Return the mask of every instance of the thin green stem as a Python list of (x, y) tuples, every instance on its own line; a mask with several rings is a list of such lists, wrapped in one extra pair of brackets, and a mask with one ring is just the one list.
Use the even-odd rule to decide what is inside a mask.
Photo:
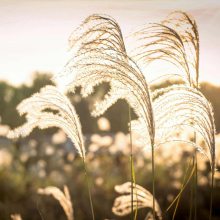
[(138, 207), (136, 207), (135, 216), (134, 213), (134, 206), (133, 202), (134, 200), (133, 185), (136, 184), (135, 177), (134, 163), (133, 152), (132, 136), (131, 125), (131, 108), (132, 107), (128, 106), (129, 123), (130, 137), (130, 161), (131, 177), (131, 220), (132, 220), (137, 218), (137, 211)]
[(213, 200), (213, 196), (214, 182), (214, 167), (211, 168), (213, 169), (212, 172), (211, 176), (212, 174), (211, 179), (211, 188), (210, 203), (210, 207), (209, 220), (212, 220), (212, 212)]
[(152, 186), (153, 202), (153, 220), (155, 220), (155, 168), (154, 153), (154, 146), (152, 143), (151, 147), (152, 157)]
[[(136, 180), (134, 166), (133, 160), (132, 162), (131, 160), (132, 164), (132, 176), (135, 189), (135, 193), (134, 193), (136, 197), (136, 201), (138, 201), (137, 191), (136, 186)], [(138, 219), (137, 218), (138, 208), (138, 202), (136, 202), (135, 211), (134, 216), (134, 220)]]
[(131, 180), (131, 220), (135, 219), (134, 218), (134, 214), (133, 199), (134, 201), (133, 196), (133, 181), (134, 183), (133, 178), (133, 152), (132, 139), (131, 124), (131, 110), (129, 105), (129, 122), (130, 138), (130, 170), (131, 174), (130, 172), (131, 178), (130, 176)]
[[(181, 190), (182, 190), (185, 184), (188, 171), (190, 167), (190, 162), (189, 160), (188, 166), (185, 172), (183, 179), (182, 185), (181, 186)], [(176, 219), (175, 218), (176, 213), (180, 200), (182, 194), (181, 192), (180, 196), (179, 196), (177, 201), (176, 204), (172, 218), (172, 220)]]
[[(195, 194), (194, 190), (195, 192), (195, 188), (193, 184), (194, 183), (191, 183), (190, 192), (190, 208), (189, 219), (192, 220), (193, 212), (193, 208), (195, 204), (193, 202), (194, 192)], [(195, 158), (193, 155), (193, 167), (195, 167)], [(194, 172), (193, 175), (194, 177)]]
[(195, 150), (195, 157), (194, 155), (195, 159), (195, 167), (194, 182), (194, 187), (195, 187), (194, 191), (195, 189), (194, 194), (195, 192), (194, 205), (195, 210), (194, 213), (194, 220), (198, 219), (197, 218), (197, 187), (198, 177), (198, 173), (197, 158), (197, 153)]
[(166, 210), (167, 211), (170, 209), (179, 197), (183, 191), (186, 187), (193, 175), (195, 170), (195, 166), (193, 166), (193, 168), (190, 174), (189, 175), (189, 176), (186, 182), (178, 194), (173, 201)]
[(83, 163), (85, 176), (87, 184), (88, 193), (89, 197), (90, 206), (92, 217), (93, 220), (95, 220), (94, 210), (93, 205), (91, 193), (90, 187), (89, 180), (87, 172), (87, 169), (85, 159), (83, 159)]
[(191, 184), (190, 189), (190, 207), (189, 220), (192, 220), (193, 208), (193, 197), (194, 191), (193, 184)]
[[(197, 187), (198, 183), (197, 185), (198, 179), (197, 181), (198, 177), (198, 173), (197, 158), (197, 150), (195, 150), (194, 159), (195, 172), (194, 173), (194, 220), (198, 219), (197, 218)], [(194, 131), (194, 142), (196, 146), (197, 140), (196, 131), (195, 133)]]

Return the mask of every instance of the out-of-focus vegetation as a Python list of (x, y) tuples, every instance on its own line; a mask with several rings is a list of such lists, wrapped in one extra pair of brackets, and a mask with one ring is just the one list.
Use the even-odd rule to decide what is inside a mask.
[[(44, 86), (54, 84), (51, 80), (51, 74), (43, 73), (35, 73), (33, 76), (33, 81), (30, 86), (24, 84), (18, 87), (13, 86), (4, 81), (0, 81), (0, 110), (1, 124), (9, 125), (12, 128), (16, 127), (22, 123), (23, 118), (20, 117), (16, 109), (17, 105), (24, 99), (28, 97), (34, 93), (38, 91)], [(108, 84), (104, 84), (96, 88), (97, 90), (92, 97), (84, 99), (80, 96), (78, 91), (74, 94), (69, 94), (69, 97), (74, 105), (80, 118), (82, 125), (83, 133), (92, 133), (97, 132), (96, 120), (90, 116), (90, 109), (94, 103), (95, 100), (104, 96), (105, 92), (108, 88)], [(122, 131), (126, 132), (128, 130), (127, 126), (128, 116), (128, 112), (127, 103), (122, 100), (117, 103), (117, 105), (112, 107), (105, 115), (112, 123), (112, 132)]]
[[(49, 219), (65, 219), (64, 211), (54, 199), (37, 195), (37, 188), (53, 185), (62, 188), (64, 184), (68, 185), (73, 201), (73, 207), (77, 220), (86, 220), (90, 219), (90, 213), (82, 162), (74, 150), (72, 144), (62, 131), (55, 129), (44, 131), (35, 131), (30, 137), (12, 142), (2, 136), (0, 140), (0, 219), (5, 220), (13, 213), (20, 213), (24, 219)], [(82, 99), (78, 92), (69, 95), (80, 117), (85, 138), (86, 147), (88, 151), (89, 172), (96, 216), (96, 220), (107, 219), (126, 219), (130, 217), (121, 218), (114, 216), (110, 210), (117, 195), (114, 191), (114, 186), (130, 180), (129, 151), (129, 136), (127, 135), (128, 111), (127, 103), (121, 101), (117, 103), (99, 120), (90, 117), (89, 111), (95, 99), (101, 98), (108, 88), (108, 84), (102, 84), (90, 98)], [(186, 168), (191, 157), (192, 149), (187, 145), (171, 143), (155, 150), (156, 170), (156, 197), (163, 211), (167, 208), (179, 191)], [(48, 74), (35, 74), (32, 85), (22, 85), (18, 87), (12, 86), (5, 82), (0, 82), (0, 102), (1, 130), (4, 126), (16, 127), (22, 123), (16, 112), (16, 107), (18, 103), (44, 86), (52, 83)], [(202, 158), (198, 158), (198, 182), (198, 220), (208, 219), (209, 210), (210, 182), (209, 178), (210, 168), (207, 161)], [(134, 144), (135, 166), (137, 184), (151, 190), (151, 159), (150, 152), (144, 152)], [(220, 88), (206, 83), (201, 83), (201, 90), (212, 103), (214, 108), (217, 131), (220, 132), (220, 102), (218, 98)], [(192, 183), (189, 183), (181, 198), (179, 207), (177, 212), (176, 219), (188, 219), (190, 204), (189, 197)], [(220, 174), (216, 172), (214, 195), (213, 219), (219, 219), (220, 214), (218, 208), (220, 201)], [(218, 134), (217, 139), (217, 168), (220, 167), (219, 161), (220, 157), (220, 138)], [(138, 212), (139, 219), (143, 219), (147, 211), (143, 209)], [(172, 209), (165, 214), (168, 220), (172, 215)], [(190, 134), (186, 132), (180, 135), (186, 135), (191, 138)], [(159, 86), (167, 86), (169, 82), (165, 84)]]
[[(36, 92), (41, 88), (46, 85), (52, 85), (51, 74), (45, 73), (40, 73), (36, 72), (33, 76), (33, 82), (29, 86), (25, 84), (17, 87), (13, 86), (8, 83), (4, 81), (0, 81), (0, 108), (1, 124), (8, 125), (13, 128), (16, 127), (22, 123), (22, 118), (18, 114), (16, 108), (19, 103), (24, 99)], [(88, 98), (82, 98), (79, 93), (79, 89), (75, 94), (69, 94), (69, 97), (76, 109), (82, 123), (83, 133), (96, 133), (98, 130), (96, 123), (97, 119), (90, 117), (90, 111), (96, 99), (101, 99), (109, 88), (108, 83), (103, 83), (102, 85), (98, 86), (93, 95)], [(116, 104), (109, 109), (104, 115), (111, 123), (111, 131), (116, 132), (120, 131), (124, 132), (128, 132), (128, 107), (127, 103), (123, 100), (119, 100)], [(217, 132), (220, 132), (220, 101), (217, 94), (220, 94), (220, 87), (207, 83), (201, 83), (200, 87), (202, 92), (206, 97), (213, 105), (215, 118), (216, 128)], [(154, 88), (165, 87), (172, 84), (168, 81), (166, 82), (152, 87), (152, 91)]]
[(50, 78), (52, 76), (49, 74), (44, 73), (46, 74), (35, 73), (33, 76), (33, 80), (30, 86), (23, 84), (17, 87), (13, 86), (8, 83), (4, 81), (0, 81), (0, 104), (1, 102), (0, 108), (1, 124), (6, 124), (12, 127), (18, 126), (22, 121), (17, 112), (16, 109), (17, 106), (23, 99), (28, 97), (39, 90), (43, 86), (48, 84), (52, 84), (52, 82)]

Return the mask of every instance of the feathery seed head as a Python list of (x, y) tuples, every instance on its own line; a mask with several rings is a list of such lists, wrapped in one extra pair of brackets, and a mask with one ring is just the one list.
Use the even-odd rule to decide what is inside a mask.
[[(113, 213), (119, 216), (125, 216), (131, 213), (131, 191), (132, 183), (130, 182), (123, 183), (125, 184), (115, 186), (115, 191), (121, 195), (116, 198), (113, 205), (112, 209)], [(133, 184), (133, 207), (136, 208), (152, 208), (153, 198), (152, 194), (148, 191), (142, 187), (134, 183)], [(156, 214), (160, 220), (162, 219), (162, 215), (161, 210), (156, 200), (155, 203), (155, 210)]]
[(44, 195), (51, 195), (59, 202), (63, 209), (66, 215), (68, 220), (74, 220), (73, 215), (73, 211), (71, 199), (69, 191), (67, 186), (64, 186), (64, 192), (63, 192), (58, 188), (53, 186), (49, 186), (43, 189), (41, 188), (38, 189), (38, 193)]
[(41, 129), (52, 127), (57, 127), (63, 129), (75, 146), (81, 157), (85, 158), (85, 151), (83, 139), (80, 122), (77, 114), (74, 108), (68, 98), (63, 94), (54, 86), (46, 86), (40, 90), (40, 92), (35, 94), (29, 98), (25, 99), (18, 105), (17, 109), (20, 115), (25, 115), (27, 121), (21, 126), (13, 130), (9, 131), (8, 136), (10, 138), (16, 138), (20, 136), (24, 137), (29, 135), (33, 129), (37, 127)]

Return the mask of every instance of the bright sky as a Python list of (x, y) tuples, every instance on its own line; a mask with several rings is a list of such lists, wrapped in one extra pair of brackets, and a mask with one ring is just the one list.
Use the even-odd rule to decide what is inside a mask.
[(140, 26), (149, 22), (159, 21), (167, 16), (173, 10), (183, 10), (193, 15), (198, 24), (200, 35), (201, 54), (200, 55), (200, 75), (202, 81), (208, 81), (220, 85), (219, 65), (220, 59), (220, 0), (193, 0), (188, 1), (168, 0), (101, 0), (37, 0), (0, 0), (0, 80), (4, 79), (14, 84), (18, 84), (29, 81), (34, 71), (49, 71), (55, 73), (60, 71), (67, 60), (67, 40), (70, 34), (80, 23), (85, 18), (89, 15), (95, 13), (109, 14), (116, 19), (121, 26), (124, 35), (135, 29), (135, 27)]

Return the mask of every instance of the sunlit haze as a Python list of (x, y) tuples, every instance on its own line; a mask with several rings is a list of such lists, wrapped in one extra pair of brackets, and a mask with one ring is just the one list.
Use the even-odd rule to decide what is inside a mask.
[(100, 13), (109, 14), (117, 20), (121, 27), (124, 35), (128, 35), (130, 31), (134, 30), (138, 27), (149, 22), (159, 21), (167, 16), (172, 10), (183, 10), (193, 15), (198, 24), (200, 36), (200, 69), (201, 81), (208, 81), (216, 84), (220, 84), (219, 69), (218, 70), (220, 46), (219, 40), (220, 38), (220, 30), (219, 26), (220, 18), (220, 1), (187, 1), (168, 1), (164, 0), (150, 1), (134, 1), (129, 0), (118, 1), (114, 0), (108, 1), (98, 1), (94, 0), (86, 1), (72, 0), (54, 1), (46, 0), (42, 1), (8, 0), (0, 0), (0, 33), (1, 37), (0, 46), (0, 80), (6, 80), (14, 84), (18, 84), (26, 82), (31, 79), (31, 74), (35, 71), (56, 73), (60, 71), (67, 60), (67, 41), (70, 34), (81, 22), (85, 18), (89, 15), (95, 13)]

